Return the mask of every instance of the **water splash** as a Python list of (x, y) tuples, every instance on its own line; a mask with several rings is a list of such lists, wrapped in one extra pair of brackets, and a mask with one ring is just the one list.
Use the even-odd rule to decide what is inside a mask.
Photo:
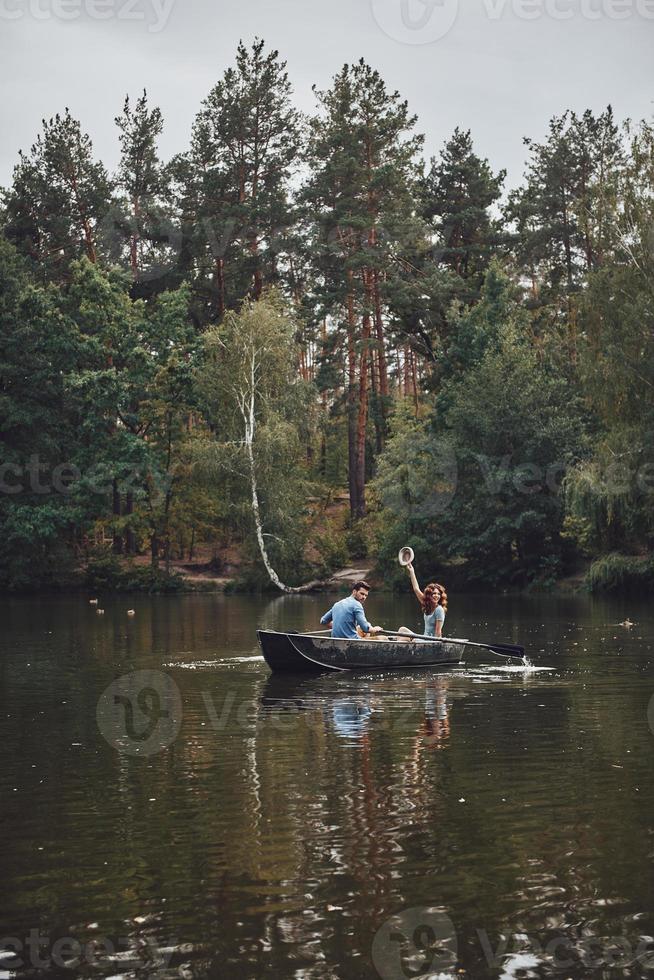
[(217, 660), (175, 661), (169, 663), (163, 664), (163, 668), (194, 670), (212, 669), (224, 667), (230, 667), (239, 664), (261, 663), (264, 662), (263, 656), (245, 656), (243, 657), (224, 658)]

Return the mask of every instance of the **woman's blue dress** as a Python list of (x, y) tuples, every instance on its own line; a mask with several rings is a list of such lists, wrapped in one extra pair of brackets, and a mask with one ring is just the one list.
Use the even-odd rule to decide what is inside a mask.
[(439, 605), (431, 614), (424, 614), (424, 635), (432, 636), (436, 636), (436, 622), (440, 621), (443, 625), (445, 621), (445, 612), (442, 606)]

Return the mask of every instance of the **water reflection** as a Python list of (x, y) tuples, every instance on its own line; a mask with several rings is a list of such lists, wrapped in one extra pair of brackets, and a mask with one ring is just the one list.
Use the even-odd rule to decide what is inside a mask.
[[(0, 800), (2, 827), (0, 914), (4, 934), (26, 939), (36, 926), (47, 939), (41, 976), (77, 975), (310, 978), (345, 980), (376, 977), (372, 948), (390, 920), (398, 930), (406, 910), (417, 910), (420, 929), (435, 915), (451, 920), (456, 963), (439, 971), (459, 977), (564, 976), (576, 978), (650, 975), (640, 944), (654, 934), (651, 886), (654, 857), (653, 737), (646, 715), (654, 690), (652, 659), (654, 625), (651, 610), (577, 600), (517, 599), (459, 600), (451, 614), (457, 634), (527, 643), (538, 667), (555, 669), (528, 674), (475, 660), (464, 668), (291, 678), (270, 676), (255, 647), (254, 625), (301, 629), (314, 626), (326, 598), (292, 597), (273, 601), (205, 596), (132, 602), (137, 616), (127, 619), (125, 601), (103, 599), (104, 618), (76, 599), (2, 603), (3, 654), (0, 658)], [(136, 671), (162, 672), (180, 692), (179, 726), (147, 758), (128, 754), (102, 736), (96, 716), (103, 691)], [(114, 943), (93, 967), (86, 961), (64, 974), (52, 957), (55, 941), (65, 937)], [(422, 930), (415, 950), (409, 932), (389, 952), (411, 970), (437, 955)], [(171, 705), (155, 684), (160, 701), (136, 702), (131, 727), (138, 741)], [(374, 595), (371, 616), (379, 622), (411, 621), (411, 600)], [(629, 614), (638, 629), (616, 631)], [(624, 946), (617, 973), (607, 962)], [(0, 971), (12, 972), (9, 958), (0, 956)]]
[[(381, 732), (390, 728), (415, 733), (417, 739), (432, 747), (444, 749), (450, 736), (450, 703), (448, 696), (451, 680), (444, 674), (429, 670), (419, 671), (394, 671), (379, 675), (373, 680), (366, 680), (360, 677), (345, 679), (326, 674), (318, 677), (278, 675), (271, 675), (266, 682), (260, 701), (263, 717), (275, 721), (291, 712), (313, 713), (312, 724), (321, 724), (326, 732), (330, 730), (339, 737), (356, 740), (372, 733), (373, 723)], [(421, 692), (422, 708), (410, 716), (391, 710), (391, 702), (396, 699), (396, 704), (407, 704), (407, 692), (411, 694), (410, 703), (413, 709), (417, 685)]]

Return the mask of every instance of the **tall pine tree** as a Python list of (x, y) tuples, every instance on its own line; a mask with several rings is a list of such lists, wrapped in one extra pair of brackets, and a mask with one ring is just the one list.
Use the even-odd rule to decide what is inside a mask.
[(299, 158), (301, 120), (291, 101), (291, 87), (285, 65), (275, 50), (266, 53), (264, 41), (257, 39), (249, 49), (241, 42), (238, 47), (235, 67), (230, 67), (208, 95), (194, 123), (191, 149), (185, 158), (176, 160), (181, 208), (192, 231), (190, 246), (208, 302), (207, 316), (218, 318), (249, 294), (258, 299), (265, 285), (277, 282), (282, 274), (285, 237), (294, 219), (289, 193), (289, 181)]
[(314, 260), (319, 279), (318, 300), (321, 313), (332, 316), (344, 334), (346, 348), (349, 481), (351, 516), (356, 519), (365, 516), (366, 442), (371, 387), (380, 403), (382, 421), (390, 394), (385, 327), (385, 281), (397, 272), (396, 252), (415, 208), (413, 192), (418, 173), (415, 158), (423, 139), (412, 132), (416, 121), (397, 92), (389, 92), (379, 74), (362, 60), (353, 66), (347, 65), (338, 73), (330, 90), (317, 93), (321, 112), (312, 121), (308, 157), (312, 173), (303, 193), (315, 219)]
[(70, 262), (84, 255), (94, 264), (99, 258), (98, 230), (111, 208), (112, 184), (103, 165), (94, 159), (91, 138), (81, 130), (80, 124), (66, 108), (65, 114), (43, 122), (43, 130), (28, 154), (20, 152), (20, 161), (14, 170), (13, 184), (7, 195), (5, 233), (21, 252), (31, 258), (46, 276), (60, 278), (65, 275)]

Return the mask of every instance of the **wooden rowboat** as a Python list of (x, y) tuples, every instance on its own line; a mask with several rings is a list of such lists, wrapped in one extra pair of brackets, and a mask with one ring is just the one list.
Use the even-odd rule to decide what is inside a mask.
[(272, 631), (258, 630), (257, 635), (264, 658), (273, 672), (304, 673), (308, 672), (370, 670), (461, 664), (466, 648), (466, 641), (426, 640), (417, 637), (409, 642), (400, 638), (373, 639), (336, 639), (332, 637), (307, 634), (291, 634)]

